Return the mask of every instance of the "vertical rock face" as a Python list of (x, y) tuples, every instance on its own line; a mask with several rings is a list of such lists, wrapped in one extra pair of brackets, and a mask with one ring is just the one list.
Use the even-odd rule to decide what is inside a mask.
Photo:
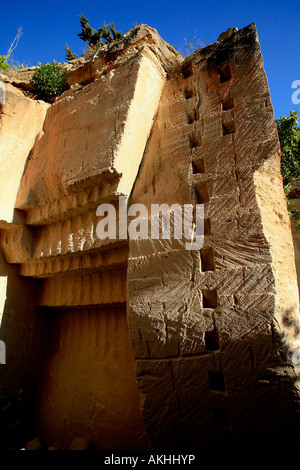
[(6, 364), (1, 366), (0, 375), (1, 396), (7, 396), (12, 390), (17, 391), (23, 387), (27, 399), (33, 390), (36, 373), (42, 359), (43, 330), (40, 317), (36, 316), (36, 287), (31, 279), (26, 279), (19, 276), (18, 266), (8, 264), (9, 258), (20, 259), (25, 256), (30, 256), (30, 243), (29, 230), (25, 227), (23, 214), (15, 210), (15, 205), (20, 184), (28, 156), (42, 128), (49, 105), (41, 101), (34, 101), (25, 97), (23, 93), (8, 83), (2, 83), (2, 93), (0, 101), (0, 236), (1, 248), (7, 243), (8, 260), (4, 255), (4, 251), (1, 249), (0, 260), (0, 334), (1, 340), (5, 340), (6, 350)]
[(115, 449), (146, 448), (147, 439), (139, 410), (139, 393), (136, 387), (134, 372), (134, 360), (128, 335), (128, 327), (126, 321), (126, 306), (112, 307), (96, 309), (96, 308), (56, 311), (48, 312), (48, 333), (52, 338), (49, 348), (49, 353), (44, 363), (38, 386), (36, 413), (39, 436), (43, 441), (71, 443), (74, 436), (79, 435), (88, 438), (96, 449)]
[(0, 208), (1, 206), (0, 220), (8, 222), (12, 222), (15, 203), (25, 165), (28, 155), (32, 148), (36, 138), (42, 128), (46, 113), (49, 105), (41, 101), (37, 102), (25, 97), (22, 92), (8, 83), (5, 84), (4, 103), (1, 107), (0, 112), (1, 125), (0, 142), (0, 171), (1, 193)]
[[(1, 244), (4, 266), (18, 265), (17, 303), (11, 291), (3, 284), (3, 297), (4, 321), (1, 328), (2, 337), (6, 342), (8, 360), (5, 379), (9, 389), (14, 384), (25, 389), (31, 399), (32, 388), (37, 387), (34, 414), (38, 433), (46, 445), (60, 440), (65, 445), (70, 444), (75, 434), (91, 441), (96, 448), (131, 449), (148, 447), (148, 440), (140, 412), (140, 397), (134, 373), (134, 358), (131, 347), (126, 316), (128, 242), (126, 238), (121, 240), (102, 240), (97, 237), (96, 228), (99, 219), (96, 215), (97, 206), (102, 203), (117, 205), (119, 195), (130, 196), (158, 106), (167, 71), (176, 56), (174, 49), (163, 41), (152, 28), (142, 26), (132, 32), (103, 56), (96, 57), (85, 66), (68, 73), (69, 90), (54, 103), (40, 121), (40, 127), (32, 139), (34, 127), (22, 146), (23, 166), (19, 168), (15, 150), (12, 173), (15, 165), (21, 180), (14, 184), (18, 192), (11, 204), (11, 218), (1, 225)], [(40, 344), (24, 354), (20, 361), (20, 349), (12, 337), (12, 323), (17, 315), (19, 323), (26, 323), (23, 317), (24, 305), (19, 305), (23, 298), (27, 299), (29, 329), (25, 330), (26, 344), (32, 345), (32, 335)], [(18, 372), (25, 362), (29, 365), (35, 350), (38, 360), (35, 361), (37, 382), (27, 373), (32, 387), (24, 386), (24, 375)], [(16, 138), (20, 139), (30, 122), (28, 116), (24, 113), (24, 123), (17, 129)], [(20, 99), (39, 109), (35, 101), (25, 99), (19, 90)], [(6, 111), (12, 114), (15, 110), (8, 101)], [(33, 111), (37, 122), (40, 117)], [(34, 328), (37, 321), (40, 329)]]
[[(96, 448), (147, 448), (149, 439), (154, 449), (183, 446), (219, 448), (237, 445), (246, 447), (262, 442), (276, 443), (283, 436), (291, 445), (298, 430), (299, 399), (296, 366), (290, 358), (299, 333), (298, 292), (292, 238), (280, 173), (280, 150), (270, 97), (255, 26), (251, 25), (243, 30), (230, 29), (214, 44), (197, 51), (184, 61), (150, 27), (142, 26), (127, 34), (123, 40), (66, 75), (70, 88), (49, 108), (28, 99), (36, 120), (18, 158), (18, 150), (11, 150), (11, 172), (15, 196), (1, 225), (1, 243), (4, 270), (13, 270), (19, 298), (30, 296), (30, 323), (38, 322), (40, 329), (27, 332), (28, 339), (37, 334), (41, 343), (46, 333), (48, 347), (36, 347), (44, 361), (36, 366), (39, 383), (35, 408), (36, 424), (43, 441), (72, 441), (74, 434), (92, 442)], [(204, 246), (189, 251), (184, 241), (176, 238), (98, 239), (96, 208), (103, 203), (113, 204), (119, 221), (118, 196), (128, 196), (130, 204), (143, 203), (151, 211), (151, 204), (204, 205)], [(27, 325), (23, 306), (16, 304), (12, 314), (13, 292), (4, 285), (2, 301), (5, 321), (0, 330), (10, 352), (18, 349), (12, 338), (14, 318), (21, 318), (22, 326)], [(24, 376), (16, 372), (21, 362), (17, 353), (11, 353), (15, 359), (7, 366), (6, 381), (22, 383)], [(19, 125), (16, 134), (22, 138), (28, 119), (24, 114), (24, 126)], [(32, 356), (26, 352), (22, 361)]]
[(152, 203), (204, 204), (204, 247), (196, 251), (188, 251), (176, 240), (131, 240), (129, 247), (128, 282), (128, 318), (133, 346), (137, 362), (137, 381), (144, 395), (143, 414), (149, 436), (156, 447), (190, 445), (218, 448), (238, 444), (246, 447), (258, 442), (278, 442), (284, 433), (287, 442), (294, 442), (292, 427), (298, 428), (299, 422), (296, 411), (299, 406), (295, 367), (289, 359), (285, 361), (280, 342), (282, 336), (288, 347), (299, 337), (299, 307), (292, 239), (280, 173), (280, 150), (270, 97), (255, 27), (251, 25), (223, 40), (196, 52), (170, 74), (164, 88), (157, 115), (132, 196), (132, 202), (144, 202), (149, 208)]

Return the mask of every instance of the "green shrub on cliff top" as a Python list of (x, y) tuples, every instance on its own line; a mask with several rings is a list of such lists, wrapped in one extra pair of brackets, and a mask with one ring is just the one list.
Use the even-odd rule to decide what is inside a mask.
[(61, 68), (54, 60), (52, 63), (42, 64), (40, 62), (38, 67), (35, 71), (33, 77), (33, 82), (38, 92), (38, 96), (42, 99), (49, 101), (53, 101), (54, 98), (58, 96), (64, 91), (65, 87), (65, 81), (63, 73)]
[[(289, 199), (291, 199), (299, 197), (300, 189), (300, 129), (298, 126), (300, 120), (298, 111), (296, 112), (292, 110), (287, 118), (283, 116), (276, 120), (277, 127), (281, 148), (281, 171), (283, 179), (285, 193), (287, 197), (288, 208), (290, 204)], [(289, 214), (295, 218), (297, 230), (300, 230), (300, 211), (298, 210)]]
[(294, 180), (300, 179), (300, 129), (298, 126), (300, 120), (299, 115), (299, 111), (295, 111), (291, 110), (288, 117), (282, 117), (276, 121), (281, 148), (281, 170), (285, 186), (294, 182)]
[(91, 46), (98, 46), (102, 44), (102, 40), (109, 44), (122, 38), (123, 34), (122, 35), (121, 31), (116, 31), (114, 23), (110, 23), (108, 26), (105, 22), (104, 25), (96, 30), (92, 28), (89, 24), (89, 20), (82, 14), (80, 16), (81, 31), (78, 35), (83, 41), (87, 42)]
[(8, 60), (6, 56), (2, 55), (0, 55), (0, 71), (3, 71), (9, 68), (10, 67), (8, 63), (7, 64), (7, 60)]

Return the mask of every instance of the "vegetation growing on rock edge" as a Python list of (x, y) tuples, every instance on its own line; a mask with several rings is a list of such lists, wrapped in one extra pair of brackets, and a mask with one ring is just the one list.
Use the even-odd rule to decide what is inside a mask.
[(9, 63), (6, 61), (8, 60), (7, 56), (1, 55), (0, 56), (0, 71), (4, 71), (10, 67)]
[(10, 67), (8, 61), (11, 56), (13, 52), (16, 48), (18, 44), (20, 38), (23, 32), (22, 31), (22, 27), (19, 27), (17, 31), (17, 34), (14, 39), (10, 46), (8, 52), (7, 51), (6, 55), (0, 55), (0, 71), (4, 71)]
[(38, 67), (35, 71), (33, 77), (33, 82), (37, 90), (39, 98), (52, 102), (54, 98), (58, 96), (64, 91), (65, 87), (65, 81), (63, 72), (61, 66), (54, 61), (52, 63), (42, 64), (40, 62)]
[(300, 129), (298, 126), (299, 119), (298, 112), (291, 110), (288, 117), (280, 117), (280, 119), (276, 119), (278, 134), (281, 146), (281, 151), (282, 155), (281, 162), (281, 170), (285, 186), (300, 178)]
[(76, 54), (72, 53), (71, 49), (68, 45), (67, 43), (65, 47), (66, 55), (66, 60), (70, 61), (71, 60), (78, 58), (78, 56)]
[(100, 28), (96, 30), (92, 28), (89, 24), (89, 20), (82, 14), (80, 16), (80, 22), (82, 31), (78, 35), (83, 41), (88, 42), (88, 44), (93, 46), (101, 44), (102, 40), (109, 44), (113, 42), (122, 38), (123, 36), (121, 31), (116, 31), (115, 28), (114, 23), (110, 23), (108, 26), (106, 23)]
[[(89, 57), (97, 51), (101, 45), (107, 44), (111, 44), (116, 41), (123, 37), (122, 31), (116, 31), (114, 23), (106, 24), (104, 21), (104, 25), (96, 30), (90, 26), (89, 21), (82, 13), (79, 17), (80, 19), (81, 31), (78, 35), (83, 41), (87, 42), (87, 49), (83, 52), (82, 56), (86, 56)], [(66, 44), (65, 50), (66, 52), (66, 58), (68, 61), (77, 58), (76, 54), (72, 53), (71, 48)]]
[[(300, 195), (300, 129), (298, 126), (299, 120), (299, 111), (296, 112), (291, 110), (288, 117), (281, 116), (280, 119), (276, 119), (276, 121), (281, 148), (281, 171), (283, 179), (285, 193), (289, 204), (289, 198), (296, 197)], [(300, 229), (300, 211), (298, 210), (292, 214), (296, 221), (296, 225), (297, 229)]]

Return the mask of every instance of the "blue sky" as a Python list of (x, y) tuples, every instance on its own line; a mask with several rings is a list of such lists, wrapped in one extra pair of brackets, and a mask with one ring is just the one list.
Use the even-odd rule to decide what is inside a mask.
[(114, 22), (116, 27), (124, 33), (136, 23), (145, 23), (156, 29), (162, 38), (172, 45), (181, 53), (185, 47), (185, 38), (192, 39), (196, 29), (198, 38), (209, 44), (216, 41), (220, 33), (235, 25), (240, 29), (253, 22), (256, 23), (276, 118), (288, 115), (290, 110), (300, 111), (300, 104), (294, 105), (291, 100), (292, 90), (291, 85), (294, 80), (300, 80), (300, 63), (299, 59), (300, 41), (300, 1), (256, 0), (245, 1), (219, 0), (203, 2), (191, 0), (187, 1), (163, 1), (151, 0), (147, 2), (137, 1), (92, 2), (51, 0), (51, 2), (36, 1), (26, 2), (17, 0), (13, 2), (1, 1), (0, 30), (0, 54), (5, 54), (19, 27), (23, 26), (23, 34), (12, 60), (28, 65), (36, 65), (38, 61), (43, 62), (55, 60), (61, 62), (65, 60), (64, 48), (67, 41), (73, 52), (80, 55), (86, 44), (76, 36), (80, 31), (79, 14), (83, 13), (90, 21), (91, 26), (98, 28), (105, 22)]

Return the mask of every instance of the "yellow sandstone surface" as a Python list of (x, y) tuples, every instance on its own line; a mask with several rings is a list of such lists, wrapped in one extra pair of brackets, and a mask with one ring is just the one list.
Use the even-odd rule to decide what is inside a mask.
[[(74, 438), (91, 443), (97, 449), (177, 449), (181, 446), (215, 449), (245, 447), (259, 443), (295, 442), (299, 425), (298, 365), (291, 360), (294, 342), (299, 340), (299, 298), (293, 241), (280, 172), (280, 147), (255, 24), (240, 30), (231, 27), (216, 43), (195, 52), (185, 60), (150, 27), (143, 25), (129, 32), (121, 41), (96, 54), (90, 61), (69, 66), (66, 75), (69, 88), (51, 105), (28, 98), (10, 82), (5, 83), (6, 101), (0, 109), (0, 233), (1, 249), (0, 270), (1, 316), (0, 339), (6, 343), (7, 360), (0, 370), (0, 384), (6, 393), (22, 387), (40, 443), (70, 445)], [(188, 251), (183, 239), (98, 239), (96, 208), (104, 202), (114, 205), (118, 217), (119, 196), (127, 196), (129, 204), (142, 203), (147, 207), (150, 221), (151, 204), (204, 204), (204, 247)]]

